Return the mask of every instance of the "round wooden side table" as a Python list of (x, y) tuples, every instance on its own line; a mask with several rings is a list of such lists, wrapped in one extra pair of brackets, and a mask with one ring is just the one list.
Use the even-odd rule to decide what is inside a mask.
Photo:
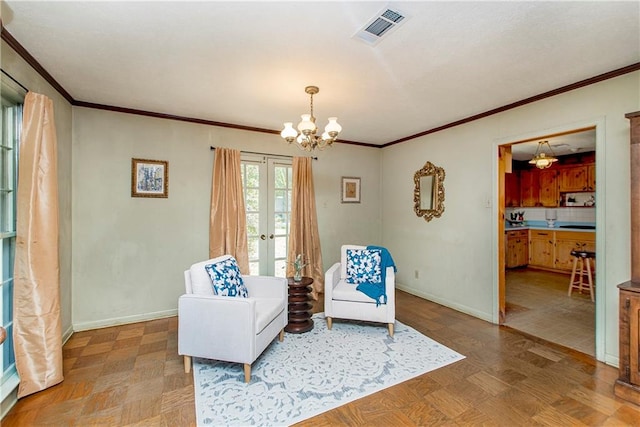
[(291, 333), (303, 333), (311, 330), (315, 326), (311, 318), (312, 312), (312, 304), (309, 302), (313, 299), (310, 294), (311, 290), (311, 286), (313, 283), (313, 279), (309, 277), (304, 277), (298, 282), (294, 281), (293, 277), (288, 277), (288, 323), (284, 331)]

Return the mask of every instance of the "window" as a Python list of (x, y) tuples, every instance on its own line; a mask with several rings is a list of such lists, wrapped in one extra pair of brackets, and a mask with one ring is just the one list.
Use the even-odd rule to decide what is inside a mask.
[(24, 95), (6, 84), (3, 75), (1, 91), (1, 113), (0, 117), (2, 130), (0, 144), (0, 256), (2, 260), (0, 267), (0, 322), (7, 332), (7, 339), (0, 347), (0, 359), (1, 377), (0, 382), (2, 392), (0, 399), (4, 399), (9, 392), (17, 385), (17, 377), (12, 335), (13, 329), (13, 305), (14, 263), (16, 235), (16, 201), (18, 154), (22, 117), (22, 106)]

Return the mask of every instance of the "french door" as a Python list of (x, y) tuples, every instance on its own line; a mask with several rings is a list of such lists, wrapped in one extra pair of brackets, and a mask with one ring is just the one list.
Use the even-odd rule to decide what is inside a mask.
[(290, 227), (292, 188), (292, 160), (288, 158), (280, 158), (243, 154), (241, 163), (242, 169), (242, 180), (245, 200), (250, 275), (266, 275), (280, 277), (285, 277), (286, 273), (289, 231)]

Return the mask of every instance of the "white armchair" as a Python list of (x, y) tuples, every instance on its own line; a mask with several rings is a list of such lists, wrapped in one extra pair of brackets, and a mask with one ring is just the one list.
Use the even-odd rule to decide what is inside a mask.
[(249, 298), (222, 296), (214, 295), (210, 278), (204, 266), (231, 257), (225, 256), (194, 264), (184, 272), (186, 293), (178, 298), (178, 354), (184, 356), (184, 366), (186, 374), (191, 370), (191, 357), (196, 357), (240, 363), (244, 364), (244, 380), (249, 383), (251, 374), (251, 365), (273, 340), (277, 335), (282, 342), (284, 335), (284, 328), (287, 324), (287, 307), (288, 287), (286, 278), (259, 276), (242, 276), (243, 280), (249, 294)]
[(393, 337), (395, 318), (395, 268), (390, 266), (386, 268), (385, 290), (387, 298), (386, 304), (377, 305), (375, 300), (356, 289), (358, 285), (347, 283), (347, 249), (366, 249), (366, 246), (345, 245), (341, 246), (341, 262), (334, 264), (325, 274), (325, 315), (328, 329), (332, 328), (333, 318), (358, 320), (385, 323), (388, 327), (389, 335)]

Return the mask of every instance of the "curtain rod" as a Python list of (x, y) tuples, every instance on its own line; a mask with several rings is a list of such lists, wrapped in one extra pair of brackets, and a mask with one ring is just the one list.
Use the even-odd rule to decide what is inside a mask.
[(9, 78), (23, 89), (28, 92), (29, 92), (29, 89), (22, 84), (17, 80), (9, 74), (3, 69), (0, 69), (0, 71), (4, 74)]
[[(276, 157), (292, 158), (295, 156), (283, 155), (275, 154), (259, 152), (247, 151), (241, 150), (241, 153), (250, 154), (262, 155)], [(309, 157), (313, 160), (318, 160), (318, 157), (311, 156)], [(213, 146), (210, 146), (210, 150), (213, 151), (217, 148)]]

